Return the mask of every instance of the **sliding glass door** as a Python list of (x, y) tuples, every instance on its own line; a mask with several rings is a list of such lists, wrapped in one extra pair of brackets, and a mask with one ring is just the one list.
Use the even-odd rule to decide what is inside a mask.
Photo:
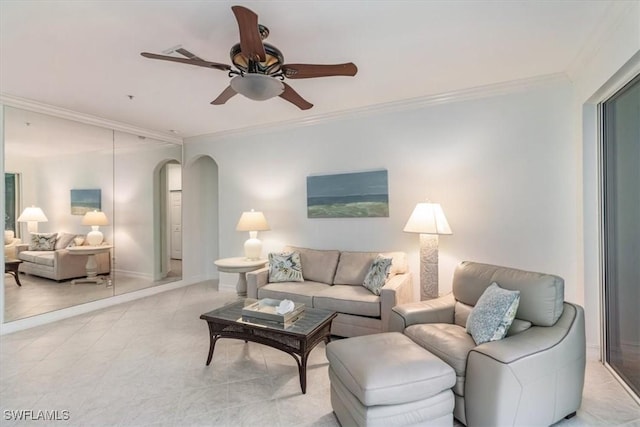
[(640, 396), (640, 75), (633, 80), (602, 104), (602, 113), (603, 221), (603, 250), (605, 333), (605, 353), (606, 361), (636, 394)]

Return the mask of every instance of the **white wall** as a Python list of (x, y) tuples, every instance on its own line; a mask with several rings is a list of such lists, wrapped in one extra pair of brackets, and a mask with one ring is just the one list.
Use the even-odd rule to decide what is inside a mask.
[(153, 148), (149, 145), (145, 145), (141, 150), (116, 150), (115, 157), (115, 215), (116, 219), (115, 236), (115, 271), (151, 279), (153, 278), (154, 266), (154, 171), (168, 161), (176, 161), (181, 162), (181, 146), (168, 146)]
[(592, 356), (597, 354), (600, 346), (600, 285), (599, 233), (598, 154), (597, 103), (603, 101), (634, 75), (640, 72), (640, 2), (621, 2), (616, 4), (608, 18), (608, 31), (604, 31), (601, 39), (591, 46), (593, 53), (576, 64), (570, 76), (574, 83), (574, 94), (572, 104), (575, 148), (582, 185), (577, 194), (577, 203), (581, 206), (580, 219), (581, 232), (579, 236), (580, 254), (580, 265), (577, 273), (583, 293), (579, 296), (578, 301), (585, 306), (587, 347)]
[[(111, 151), (70, 155), (55, 157), (22, 159), (14, 155), (7, 158), (6, 170), (20, 173), (22, 188), (21, 194), (23, 207), (33, 205), (41, 207), (49, 222), (39, 223), (38, 232), (65, 232), (77, 234), (86, 234), (91, 228), (81, 224), (82, 216), (78, 215), (72, 215), (70, 209), (70, 189), (101, 189), (102, 209), (111, 221), (113, 217), (112, 201), (113, 197), (113, 164)], [(104, 233), (106, 241), (113, 241), (112, 226), (104, 226), (100, 229)], [(28, 234), (26, 230), (26, 225), (22, 225), (22, 241), (28, 244)], [(91, 161), (87, 161), (90, 155)]]
[[(567, 299), (574, 300), (576, 295), (577, 237), (575, 196), (578, 186), (575, 151), (572, 145), (570, 112), (571, 88), (567, 79), (552, 79), (506, 94), (446, 104), (349, 116), (336, 120), (272, 131), (204, 136), (187, 140), (185, 146), (185, 165), (202, 153), (211, 156), (219, 165), (220, 237), (220, 257), (240, 256), (246, 235), (234, 230), (241, 212), (253, 208), (264, 211), (272, 230), (260, 233), (265, 253), (280, 249), (287, 243), (311, 247), (377, 251), (402, 250), (409, 253), (417, 295), (418, 265), (418, 236), (401, 231), (416, 203), (427, 198), (442, 204), (454, 234), (440, 238), (440, 292), (449, 292), (453, 270), (459, 261), (467, 259), (557, 274), (565, 278)], [(387, 168), (389, 176), (390, 218), (346, 219), (308, 219), (306, 215), (306, 177), (311, 174), (360, 171)], [(234, 283), (235, 277), (221, 274), (221, 283)], [(186, 211), (193, 208), (185, 203)]]

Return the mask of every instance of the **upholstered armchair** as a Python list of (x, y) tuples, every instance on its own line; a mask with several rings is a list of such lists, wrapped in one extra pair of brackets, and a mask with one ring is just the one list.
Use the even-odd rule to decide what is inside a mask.
[[(581, 404), (586, 356), (584, 314), (582, 307), (564, 301), (564, 280), (556, 276), (464, 261), (457, 268), (454, 274), (451, 294), (436, 299), (394, 306), (391, 321), (391, 329), (403, 333), (453, 367), (456, 374), (456, 383), (453, 388), (455, 400), (454, 417), (468, 426), (550, 425), (565, 417), (572, 417)], [(465, 328), (467, 319), (483, 292), (494, 282), (504, 289), (520, 291), (520, 301), (515, 318), (505, 338), (477, 345)]]
[(16, 249), (18, 245), (22, 243), (20, 239), (15, 237), (13, 230), (4, 230), (4, 254), (5, 258), (10, 259), (16, 259)]

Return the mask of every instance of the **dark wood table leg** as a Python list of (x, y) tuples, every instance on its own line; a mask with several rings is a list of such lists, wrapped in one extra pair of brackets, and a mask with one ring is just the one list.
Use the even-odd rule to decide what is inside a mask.
[(21, 283), (19, 277), (19, 273), (17, 272), (12, 272), (14, 271), (10, 272), (13, 275), (17, 285), (20, 286), (21, 286)]
[(19, 264), (11, 265), (6, 265), (5, 263), (5, 273), (7, 273), (13, 276), (15, 281), (18, 286), (22, 286), (19, 278), (18, 265)]
[(301, 355), (301, 359), (299, 365), (299, 372), (301, 389), (303, 394), (306, 394), (306, 383), (307, 365), (308, 353)]
[(210, 344), (208, 356), (206, 363), (206, 366), (209, 366), (211, 362), (216, 343), (219, 336), (215, 336), (212, 323), (208, 323), (210, 334)]

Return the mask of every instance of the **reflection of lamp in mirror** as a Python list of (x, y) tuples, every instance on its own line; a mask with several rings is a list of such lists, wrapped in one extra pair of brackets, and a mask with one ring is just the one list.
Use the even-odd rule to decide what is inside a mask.
[(90, 211), (85, 214), (82, 220), (82, 225), (88, 225), (92, 227), (92, 231), (87, 234), (86, 238), (86, 242), (91, 246), (96, 246), (101, 244), (104, 238), (103, 233), (99, 231), (99, 226), (105, 226), (109, 224), (108, 220), (104, 212), (93, 210), (95, 211)]
[(429, 299), (438, 297), (438, 235), (449, 234), (453, 234), (440, 205), (440, 204), (427, 202), (428, 203), (418, 203), (405, 226), (403, 232), (420, 233), (420, 286), (421, 300)]
[(243, 212), (240, 218), (236, 228), (237, 231), (249, 231), (250, 237), (244, 244), (245, 257), (250, 260), (256, 260), (260, 258), (262, 247), (262, 242), (257, 237), (257, 232), (270, 230), (270, 228), (263, 213), (261, 212), (255, 212), (253, 209), (249, 212)]
[(48, 220), (41, 208), (33, 206), (24, 209), (24, 210), (17, 220), (19, 222), (27, 222), (28, 232), (31, 233), (38, 233), (38, 222), (47, 222)]

